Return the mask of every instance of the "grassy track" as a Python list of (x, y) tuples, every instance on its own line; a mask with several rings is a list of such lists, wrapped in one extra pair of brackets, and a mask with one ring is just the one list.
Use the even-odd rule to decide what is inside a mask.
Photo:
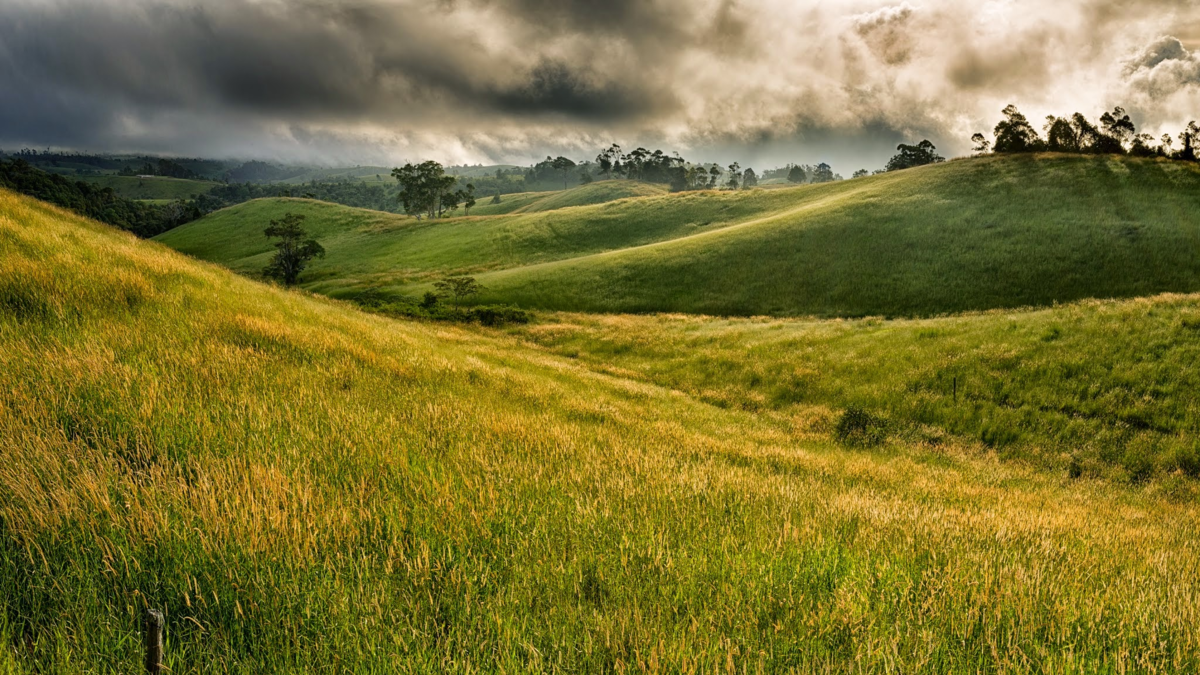
[[(127, 674), (139, 668), (138, 624), (146, 605), (166, 609), (170, 672), (711, 672), (1168, 673), (1200, 670), (1200, 513), (1163, 482), (1131, 487), (998, 462), (972, 445), (893, 442), (873, 450), (846, 450), (829, 440), (829, 406), (799, 404), (783, 409), (712, 405), (685, 380), (677, 390), (651, 384), (629, 362), (629, 374), (528, 344), (528, 335), (398, 322), (361, 314), (328, 300), (270, 288), (9, 193), (0, 193), (0, 573), (0, 671)], [(869, 359), (894, 345), (863, 332), (853, 352)]]
[(211, 181), (178, 179), (165, 177), (140, 178), (129, 176), (84, 176), (77, 179), (100, 186), (112, 188), (117, 195), (133, 200), (169, 200), (186, 199), (206, 193), (219, 184)]
[[(721, 315), (922, 316), (1073, 301), (1200, 290), (1200, 167), (1189, 163), (1124, 158), (1044, 155), (1035, 157), (987, 157), (825, 185), (730, 193), (696, 193), (650, 197), (540, 213), (510, 214), (341, 233), (324, 243), (331, 256), (306, 278), (311, 289), (334, 294), (374, 289), (419, 296), (430, 278), (453, 272), (477, 273), (490, 292), (478, 300), (569, 311), (638, 312), (670, 311)], [(247, 272), (261, 267), (259, 230), (265, 205), (225, 211), (162, 236), (162, 242), (189, 252), (199, 251), (231, 222), (245, 223), (246, 240), (210, 259)], [(278, 202), (272, 211), (281, 213), (289, 207)]]

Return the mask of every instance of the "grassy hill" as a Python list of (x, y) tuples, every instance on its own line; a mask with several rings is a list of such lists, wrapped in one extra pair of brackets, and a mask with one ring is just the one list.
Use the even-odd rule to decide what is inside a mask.
[(664, 187), (635, 181), (619, 180), (598, 182), (557, 192), (534, 192), (503, 195), (501, 204), (490, 204), (490, 198), (480, 197), (479, 204), (472, 211), (472, 215), (504, 215), (518, 213), (534, 213), (578, 206), (586, 206), (606, 203), (629, 198), (665, 195), (667, 191)]
[[(603, 183), (524, 202), (511, 197), (501, 207), (517, 206), (507, 215), (343, 228), (321, 240), (331, 255), (307, 277), (308, 287), (328, 293), (350, 293), (372, 287), (417, 296), (430, 278), (455, 271), (477, 274), (490, 291), (478, 300), (560, 310), (631, 312), (671, 311), (725, 315), (916, 316), (1050, 304), (1088, 298), (1125, 297), (1200, 290), (1200, 166), (1167, 160), (1045, 155), (986, 157), (824, 185), (729, 193), (705, 192), (650, 197), (549, 211), (605, 188)], [(262, 267), (265, 248), (255, 233), (266, 213), (302, 207), (281, 202), (225, 211), (162, 236), (162, 242), (246, 272)], [(247, 232), (242, 244), (223, 246), (219, 256), (203, 250), (233, 227)]]
[(128, 199), (143, 200), (169, 200), (186, 199), (208, 192), (219, 183), (209, 181), (181, 179), (166, 177), (139, 178), (134, 176), (83, 176), (76, 179), (104, 187), (112, 188), (115, 193)]
[[(131, 672), (138, 667), (140, 615), (146, 605), (166, 609), (169, 668), (185, 670), (412, 672), (680, 670), (1026, 672), (1032, 663), (1052, 672), (1200, 669), (1200, 564), (1194, 552), (1200, 518), (1187, 486), (1125, 487), (1112, 481), (1069, 481), (1020, 463), (999, 463), (969, 443), (893, 440), (877, 449), (844, 448), (833, 441), (830, 408), (799, 401), (786, 409), (713, 405), (701, 380), (668, 389), (643, 380), (632, 361), (604, 366), (506, 333), (390, 321), (320, 298), (268, 287), (10, 193), (0, 192), (0, 443), (0, 667), (9, 672)], [(895, 344), (867, 330), (845, 356), (892, 359)], [(728, 358), (719, 344), (708, 354), (715, 369)], [(1168, 312), (1198, 305), (1188, 299), (1166, 301)], [(573, 328), (547, 324), (539, 339)]]
[(324, 245), (328, 257), (315, 262), (305, 279), (309, 288), (333, 295), (358, 292), (371, 287), (405, 293), (449, 270), (477, 272), (566, 258), (679, 237), (703, 227), (722, 227), (772, 205), (787, 204), (788, 197), (746, 200), (735, 194), (714, 192), (675, 197), (628, 199), (592, 206), (500, 216), (475, 216), (431, 221), (343, 207), (315, 201), (290, 199), (260, 200), (228, 208), (163, 234), (158, 240), (190, 255), (221, 263), (241, 272), (255, 274), (265, 265), (273, 248), (261, 232), (268, 222), (292, 211), (306, 215), (305, 227)]

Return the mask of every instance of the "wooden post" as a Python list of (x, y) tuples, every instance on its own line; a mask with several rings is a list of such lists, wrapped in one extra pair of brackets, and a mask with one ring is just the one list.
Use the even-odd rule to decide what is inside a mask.
[(957, 379), (956, 375), (953, 379), (953, 399), (956, 404), (957, 402)]
[(163, 614), (157, 610), (151, 609), (147, 611), (145, 625), (145, 665), (147, 672), (157, 675), (161, 673), (163, 652), (162, 647), (162, 633), (164, 622)]

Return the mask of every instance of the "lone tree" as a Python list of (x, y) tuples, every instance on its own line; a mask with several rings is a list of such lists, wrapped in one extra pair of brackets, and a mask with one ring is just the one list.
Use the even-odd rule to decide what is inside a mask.
[(900, 144), (896, 149), (900, 152), (892, 158), (885, 167), (887, 171), (895, 171), (942, 162), (946, 160), (937, 154), (935, 145), (927, 139), (916, 145)]
[(798, 184), (807, 182), (808, 178), (807, 174), (803, 167), (794, 164), (789, 170), (787, 177), (788, 182)]
[(751, 168), (747, 168), (743, 174), (743, 189), (750, 189), (758, 186), (758, 178), (756, 172)]
[(264, 232), (267, 237), (280, 239), (275, 244), (277, 251), (270, 264), (264, 269), (263, 274), (268, 277), (277, 279), (290, 286), (295, 284), (299, 275), (305, 268), (309, 260), (319, 257), (323, 258), (325, 254), (323, 247), (314, 239), (306, 239), (307, 235), (301, 225), (306, 216), (298, 214), (288, 213), (279, 221), (272, 220)]
[(435, 288), (442, 294), (453, 296), (456, 307), (462, 298), (477, 294), (483, 290), (483, 287), (477, 282), (475, 278), (467, 276), (451, 276), (434, 283)]

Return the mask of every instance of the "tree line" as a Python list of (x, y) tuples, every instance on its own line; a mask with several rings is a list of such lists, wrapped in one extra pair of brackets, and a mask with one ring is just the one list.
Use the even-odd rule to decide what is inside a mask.
[[(1044, 138), (1014, 104), (1002, 110), (1003, 119), (993, 129), (994, 141), (979, 132), (972, 137), (975, 153), (1026, 153), (1046, 151), (1079, 154), (1117, 154), (1144, 157), (1163, 157), (1187, 161), (1197, 161), (1197, 146), (1200, 142), (1200, 126), (1193, 120), (1176, 138), (1166, 133), (1158, 139), (1147, 133), (1138, 133), (1136, 126), (1122, 106), (1104, 113), (1095, 125), (1082, 113), (1075, 113), (1068, 117), (1048, 116), (1043, 126)], [(1174, 145), (1177, 137), (1179, 146)]]
[(72, 181), (60, 175), (46, 172), (34, 167), (22, 158), (10, 160), (0, 159), (0, 186), (74, 211), (79, 214), (129, 231), (141, 237), (152, 237), (182, 223), (179, 219), (184, 215), (171, 207), (135, 201), (116, 195), (111, 188), (97, 186), (83, 181)]

